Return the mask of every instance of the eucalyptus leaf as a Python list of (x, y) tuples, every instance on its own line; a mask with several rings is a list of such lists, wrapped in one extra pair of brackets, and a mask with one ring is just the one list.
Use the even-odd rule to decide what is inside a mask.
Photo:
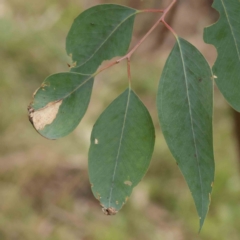
[(157, 99), (157, 104), (158, 112), (161, 128), (169, 148), (177, 162), (180, 169), (184, 176), (192, 194), (200, 220), (200, 229), (201, 229), (208, 211), (214, 178), (214, 161), (212, 131), (213, 97), (213, 78), (211, 70), (205, 59), (197, 49), (189, 43), (183, 39), (177, 37), (177, 41), (165, 65), (159, 85)]
[(206, 43), (212, 44), (216, 47), (218, 54), (217, 59), (213, 67), (213, 72), (216, 77), (215, 81), (219, 89), (223, 95), (232, 107), (236, 110), (240, 112), (240, 94), (239, 96), (240, 88), (240, 22), (240, 0), (233, 0), (229, 1), (225, 0), (215, 0), (213, 6), (220, 14), (220, 18), (218, 22), (213, 25), (209, 27), (205, 28), (204, 35), (204, 39)]
[(94, 126), (91, 136), (91, 144), (89, 152), (89, 175), (94, 195), (100, 202), (106, 215), (112, 215), (119, 211), (127, 200), (135, 186), (141, 181), (149, 166), (154, 146), (155, 139), (154, 128), (149, 112), (134, 92), (129, 88), (110, 104), (110, 105), (101, 115)]
[(93, 83), (93, 77), (89, 76), (81, 75), (77, 73), (67, 73), (59, 73), (49, 76), (43, 83), (39, 89), (35, 92), (33, 101), (29, 107), (29, 118), (36, 130), (43, 136), (50, 139), (56, 139), (65, 136), (75, 129), (86, 112), (90, 100)]
[(73, 65), (71, 71), (89, 74), (93, 74), (102, 62), (102, 61), (112, 59), (113, 57), (125, 55), (127, 53), (131, 40), (135, 16), (138, 12), (137, 10), (123, 6), (112, 4), (102, 4), (90, 8), (79, 15), (75, 20), (68, 34), (66, 41), (66, 53), (72, 57)]

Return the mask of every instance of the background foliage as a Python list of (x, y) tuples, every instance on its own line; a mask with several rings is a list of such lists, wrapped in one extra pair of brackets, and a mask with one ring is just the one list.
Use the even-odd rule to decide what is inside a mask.
[[(133, 57), (133, 87), (150, 110), (157, 132), (156, 144), (153, 159), (149, 170), (144, 180), (133, 192), (131, 199), (116, 217), (110, 218), (103, 215), (91, 192), (87, 174), (87, 151), (89, 146), (91, 129), (98, 116), (109, 103), (126, 88), (125, 64), (118, 65), (97, 77), (91, 102), (87, 114), (77, 129), (69, 136), (57, 141), (47, 140), (36, 134), (28, 121), (26, 108), (33, 92), (51, 72), (68, 71), (67, 63), (69, 60), (64, 50), (66, 36), (74, 18), (85, 8), (101, 2), (99, 1), (62, 1), (36, 2), (11, 0), (0, 2), (0, 62), (0, 107), (1, 111), (0, 130), (0, 240), (31, 240), (92, 239), (96, 240), (121, 239), (174, 239), (178, 240), (199, 239), (238, 239), (240, 234), (239, 225), (240, 205), (240, 185), (237, 146), (234, 136), (233, 112), (215, 88), (215, 96), (214, 136), (215, 144), (216, 175), (211, 207), (200, 237), (195, 233), (198, 226), (194, 204), (186, 184), (173, 159), (159, 130), (154, 96), (155, 96), (160, 73), (167, 56), (174, 43), (174, 38), (168, 34), (165, 41), (161, 42), (162, 28), (155, 32)], [(216, 13), (207, 6), (204, 0), (194, 3), (189, 0), (179, 1), (172, 25), (181, 36), (185, 37), (202, 51), (211, 64), (214, 62), (215, 50), (209, 46), (204, 44), (202, 38), (203, 27), (217, 19)], [(147, 14), (138, 18), (139, 23), (135, 27), (134, 43), (148, 29), (155, 17)], [(137, 4), (133, 7), (160, 7), (160, 2), (153, 1), (130, 1), (128, 5)], [(119, 1), (110, 2), (128, 4), (128, 1)], [(162, 1), (162, 6), (166, 6), (170, 1)], [(191, 24), (187, 19), (192, 18)]]

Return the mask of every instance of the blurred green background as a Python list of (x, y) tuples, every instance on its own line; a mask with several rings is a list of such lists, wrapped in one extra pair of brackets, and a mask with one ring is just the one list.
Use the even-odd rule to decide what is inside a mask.
[[(87, 170), (87, 157), (91, 128), (99, 115), (115, 97), (127, 87), (127, 75), (124, 62), (108, 70), (96, 78), (93, 94), (86, 116), (75, 131), (68, 136), (58, 141), (46, 140), (36, 133), (28, 120), (27, 107), (35, 90), (49, 74), (68, 70), (67, 64), (69, 60), (65, 52), (65, 38), (75, 17), (86, 8), (104, 2), (120, 3), (139, 8), (162, 8), (169, 4), (170, 0), (157, 1), (123, 0), (114, 1), (60, 0), (41, 1), (19, 0), (0, 0), (0, 149), (0, 240), (147, 240), (189, 240), (196, 239), (211, 240), (240, 239), (240, 173), (237, 138), (233, 112), (215, 86), (214, 129), (216, 174), (210, 210), (201, 234), (198, 235), (198, 218), (191, 195), (181, 174), (165, 143), (158, 123), (156, 109), (156, 91), (163, 66), (174, 42), (174, 38), (161, 26), (154, 32), (134, 55), (132, 61), (133, 87), (149, 109), (156, 127), (156, 144), (151, 166), (143, 181), (135, 189), (129, 201), (115, 217), (103, 216), (98, 202), (92, 197)], [(204, 44), (202, 38), (203, 28), (212, 23), (219, 17), (210, 6), (212, 1), (198, 0), (200, 1), (181, 0), (167, 19), (179, 35), (187, 39), (201, 50), (209, 62), (213, 64), (217, 53), (212, 46)], [(138, 41), (157, 18), (159, 14), (144, 14), (137, 17), (132, 45)]]

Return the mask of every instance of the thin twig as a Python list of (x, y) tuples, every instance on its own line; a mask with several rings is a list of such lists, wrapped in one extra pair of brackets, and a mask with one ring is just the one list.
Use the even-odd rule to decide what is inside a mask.
[(140, 11), (141, 12), (145, 12), (158, 13), (162, 13), (165, 11), (161, 9), (145, 9)]
[(172, 33), (175, 37), (176, 38), (177, 38), (177, 34), (176, 33), (171, 26), (166, 23), (165, 20), (162, 20), (162, 23), (166, 26), (168, 30), (172, 32)]

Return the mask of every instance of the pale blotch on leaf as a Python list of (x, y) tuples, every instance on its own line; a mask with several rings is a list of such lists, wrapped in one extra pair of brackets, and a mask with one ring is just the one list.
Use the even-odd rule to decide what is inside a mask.
[(101, 197), (99, 193), (97, 193), (97, 198), (100, 202)]
[(132, 182), (130, 181), (125, 181), (124, 184), (130, 186), (132, 186)]
[(36, 130), (40, 130), (44, 129), (45, 126), (52, 123), (56, 117), (60, 107), (62, 103), (62, 100), (57, 102), (52, 102), (48, 103), (45, 107), (40, 109), (36, 111), (32, 108), (29, 109), (29, 116), (30, 120), (36, 129)]
[(98, 139), (95, 139), (94, 143), (97, 144), (99, 143)]
[(44, 82), (41, 86), (42, 89), (46, 87), (47, 86), (48, 86), (50, 85)]
[(209, 200), (211, 203), (211, 193), (209, 193)]
[(214, 75), (210, 78), (213, 80), (217, 79), (218, 77), (215, 75)]

